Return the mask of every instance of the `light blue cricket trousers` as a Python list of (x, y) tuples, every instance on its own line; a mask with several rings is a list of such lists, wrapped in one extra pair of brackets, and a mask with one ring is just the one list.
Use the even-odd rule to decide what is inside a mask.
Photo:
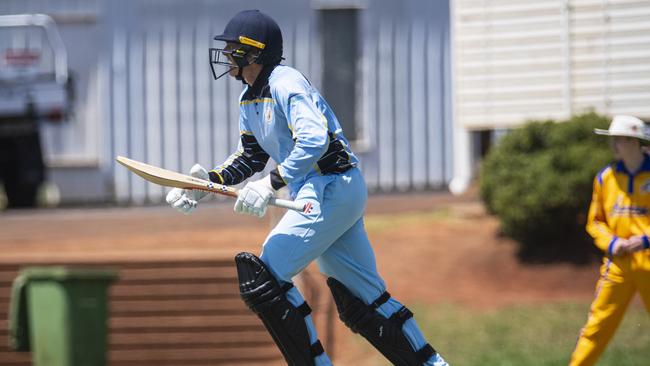
[[(261, 258), (278, 280), (289, 282), (312, 261), (316, 259), (322, 273), (335, 278), (342, 283), (355, 295), (367, 304), (371, 303), (387, 290), (385, 284), (377, 271), (375, 257), (364, 228), (363, 215), (367, 199), (367, 190), (363, 176), (358, 168), (353, 168), (344, 173), (320, 176), (309, 178), (296, 195), (296, 201), (310, 201), (313, 207), (310, 213), (305, 214), (294, 211), (288, 211), (269, 235), (264, 244)], [(417, 350), (427, 343), (413, 318), (404, 323), (403, 330), (413, 348)], [(392, 298), (377, 309), (384, 316), (388, 318), (403, 306), (399, 302)], [(302, 304), (305, 300), (294, 286), (287, 294), (289, 301), (295, 306)], [(312, 343), (319, 339), (310, 314), (305, 319)], [(434, 355), (424, 364), (435, 366), (448, 365), (439, 355)], [(328, 356), (324, 353), (316, 358), (316, 366), (332, 365)]]

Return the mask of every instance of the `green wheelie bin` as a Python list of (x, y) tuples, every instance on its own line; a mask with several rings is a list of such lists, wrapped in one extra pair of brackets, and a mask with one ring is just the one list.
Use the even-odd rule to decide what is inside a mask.
[(17, 351), (32, 351), (33, 366), (106, 366), (108, 305), (108, 287), (117, 277), (117, 272), (109, 269), (66, 267), (28, 267), (21, 270), (13, 283), (9, 318), (10, 346)]

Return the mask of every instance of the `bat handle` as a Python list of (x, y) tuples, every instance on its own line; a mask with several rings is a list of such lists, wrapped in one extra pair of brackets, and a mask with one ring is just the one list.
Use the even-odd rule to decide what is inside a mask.
[(282, 199), (272, 198), (269, 202), (270, 205), (274, 205), (275, 206), (292, 210), (305, 213), (308, 209), (308, 204)]

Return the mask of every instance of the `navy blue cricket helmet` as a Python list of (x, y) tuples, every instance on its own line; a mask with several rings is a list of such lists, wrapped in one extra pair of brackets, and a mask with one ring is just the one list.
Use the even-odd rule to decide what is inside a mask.
[[(224, 75), (234, 67), (228, 57), (229, 55), (240, 69), (238, 79), (241, 79), (241, 71), (244, 67), (254, 63), (265, 65), (272, 65), (280, 63), (282, 59), (283, 47), (282, 33), (278, 25), (272, 18), (258, 10), (246, 10), (238, 13), (227, 24), (223, 33), (214, 37), (215, 40), (223, 41), (229, 43), (231, 47), (217, 48), (210, 48), (210, 60), (213, 76), (217, 79)], [(214, 65), (228, 66), (228, 70), (217, 77)], [(232, 44), (237, 45), (232, 48)]]

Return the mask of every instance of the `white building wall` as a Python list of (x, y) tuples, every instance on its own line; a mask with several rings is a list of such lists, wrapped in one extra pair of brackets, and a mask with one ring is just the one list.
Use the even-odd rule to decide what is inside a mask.
[(633, 0), (550, 0), (544, 1), (522, 0), (458, 0), (453, 2), (454, 92), (455, 122), (470, 130), (502, 128), (520, 125), (528, 119), (564, 118), (591, 108), (607, 114), (628, 113), (650, 118), (650, 1)]
[(592, 109), (605, 114), (630, 114), (650, 119), (650, 0), (454, 0), (452, 4), (453, 105), (455, 129), (454, 180), (457, 187), (465, 187), (472, 170), (470, 132), (475, 130), (498, 129), (516, 127), (532, 119), (561, 119)]

